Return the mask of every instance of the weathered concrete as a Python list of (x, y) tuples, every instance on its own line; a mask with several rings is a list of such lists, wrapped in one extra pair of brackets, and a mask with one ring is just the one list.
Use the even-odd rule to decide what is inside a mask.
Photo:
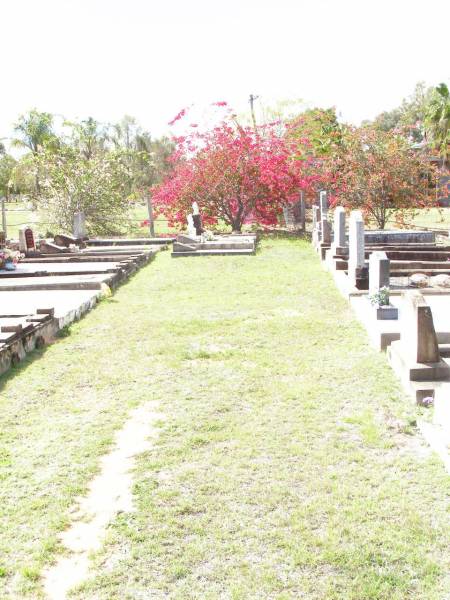
[(420, 292), (416, 291), (409, 291), (404, 294), (401, 316), (400, 341), (392, 343), (388, 350), (388, 356), (391, 363), (400, 376), (413, 381), (426, 381), (450, 379), (450, 370), (447, 364), (440, 358), (438, 340), (435, 330), (431, 309)]
[(415, 243), (413, 244), (421, 243), (434, 244), (436, 240), (434, 232), (428, 231), (390, 230), (365, 230), (365, 243), (368, 245), (375, 245), (383, 244), (385, 245), (394, 244)]
[(173, 247), (172, 257), (204, 256), (247, 255), (253, 255), (256, 250), (256, 238), (253, 236), (221, 236), (216, 239), (209, 241), (197, 241), (192, 237), (181, 234), (177, 239)]
[(0, 292), (20, 291), (25, 290), (31, 291), (46, 290), (100, 290), (104, 282), (110, 287), (114, 287), (115, 281), (115, 274), (94, 274), (92, 275), (47, 276), (41, 277), (29, 277), (0, 279)]
[(86, 244), (88, 247), (107, 246), (128, 246), (151, 245), (165, 245), (173, 242), (177, 238), (173, 237), (165, 237), (163, 238), (118, 238), (90, 239), (86, 240)]

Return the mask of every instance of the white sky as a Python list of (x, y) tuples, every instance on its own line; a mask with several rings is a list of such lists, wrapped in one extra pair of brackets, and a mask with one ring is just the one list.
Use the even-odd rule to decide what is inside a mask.
[(431, 85), (450, 79), (449, 33), (450, 3), (446, 0), (234, 0), (0, 0), (1, 77), (0, 96), (0, 138), (11, 134), (12, 126), (18, 115), (34, 107), (73, 119), (91, 116), (101, 121), (117, 121), (125, 114), (134, 115), (154, 136), (168, 132), (167, 122), (182, 108), (193, 103), (203, 106), (219, 100), (226, 100), (239, 111), (246, 110), (249, 93), (258, 94), (265, 104), (288, 98), (303, 98), (308, 105), (335, 106), (345, 120), (356, 122), (398, 105), (420, 79)]

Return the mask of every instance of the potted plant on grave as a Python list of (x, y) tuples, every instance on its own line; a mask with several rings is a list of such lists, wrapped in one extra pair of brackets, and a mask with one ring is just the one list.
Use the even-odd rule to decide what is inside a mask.
[(378, 290), (368, 296), (369, 301), (376, 311), (376, 316), (377, 320), (394, 320), (398, 318), (398, 309), (391, 304), (390, 303), (390, 298), (389, 296), (390, 290), (388, 286), (383, 286)]
[(4, 249), (0, 249), (0, 269), (3, 269), (9, 271), (15, 270), (18, 263), (22, 257), (21, 253), (19, 251), (15, 251), (7, 248), (2, 248)]

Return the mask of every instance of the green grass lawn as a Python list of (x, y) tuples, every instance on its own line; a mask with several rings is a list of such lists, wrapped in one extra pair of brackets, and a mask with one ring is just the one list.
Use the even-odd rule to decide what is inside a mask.
[(153, 449), (140, 456), (133, 478), (137, 512), (120, 514), (109, 529), (103, 550), (93, 557), (92, 578), (72, 595), (84, 599), (227, 599), (442, 600), (449, 595), (450, 481), (439, 461), (422, 445), (414, 426), (415, 409), (403, 394), (385, 358), (368, 347), (367, 338), (308, 243), (298, 239), (265, 239), (257, 256), (172, 259), (166, 252), (71, 329), (70, 334), (31, 358), (26, 365), (0, 380), (0, 598), (40, 598), (42, 570), (61, 552), (56, 534), (69, 524), (72, 506), (98, 468), (99, 456), (107, 452), (115, 430), (123, 424), (132, 406), (154, 399), (165, 416)]

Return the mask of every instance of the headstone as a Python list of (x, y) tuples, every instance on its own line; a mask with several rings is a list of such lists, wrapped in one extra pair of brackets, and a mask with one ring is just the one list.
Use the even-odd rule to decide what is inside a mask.
[(36, 249), (34, 235), (33, 230), (28, 226), (24, 226), (19, 229), (19, 252), (26, 253), (30, 251), (34, 251)]
[(326, 245), (330, 245), (331, 243), (331, 225), (327, 218), (326, 217), (322, 217), (321, 222), (321, 240), (322, 244)]
[(327, 192), (325, 191), (320, 191), (319, 201), (320, 209), (320, 218), (322, 219), (327, 216), (328, 212), (329, 205), (328, 201)]
[(306, 218), (306, 209), (304, 196), (304, 192), (302, 191), (300, 192), (299, 209), (299, 222), (302, 229), (303, 230), (305, 230)]
[(79, 239), (85, 239), (87, 236), (86, 224), (85, 219), (85, 213), (81, 211), (74, 213), (73, 219), (73, 234), (74, 238)]
[(312, 208), (312, 223), (313, 229), (317, 228), (318, 218), (319, 208), (317, 205), (313, 205)]
[(364, 223), (362, 215), (360, 211), (352, 211), (350, 216), (349, 231), (349, 268), (356, 269), (362, 269), (365, 265), (365, 254), (364, 231)]
[[(371, 253), (369, 260), (369, 299), (375, 312), (377, 320), (394, 320), (398, 319), (398, 308), (392, 305), (389, 300), (390, 272), (390, 261), (385, 252), (381, 251), (376, 251)], [(376, 295), (383, 289), (383, 298), (384, 302), (380, 305), (378, 296), (378, 302), (375, 302)]]
[(312, 208), (313, 212), (313, 223), (312, 240), (314, 247), (315, 245), (316, 247), (320, 240), (320, 207), (316, 205), (315, 204)]
[(345, 209), (339, 205), (334, 211), (334, 238), (332, 248), (334, 256), (344, 256), (347, 254), (348, 250), (345, 227), (346, 223)]
[(349, 249), (348, 272), (350, 282), (358, 288), (364, 288), (367, 278), (367, 272), (365, 266), (365, 254), (364, 231), (364, 223), (362, 215), (360, 211), (352, 211), (350, 216), (349, 231)]
[(404, 300), (401, 315), (401, 340), (404, 351), (408, 354), (413, 362), (422, 363), (434, 363), (440, 360), (439, 350), (431, 309), (427, 304), (423, 295), (417, 291), (409, 291), (404, 294)]
[(379, 292), (381, 288), (389, 288), (390, 282), (390, 261), (385, 252), (381, 251), (375, 251), (370, 254), (369, 261), (369, 295), (375, 294)]
[(294, 223), (293, 224), (294, 219), (293, 210), (291, 206), (284, 206), (283, 209), (283, 215), (286, 227), (288, 228), (292, 226)]

